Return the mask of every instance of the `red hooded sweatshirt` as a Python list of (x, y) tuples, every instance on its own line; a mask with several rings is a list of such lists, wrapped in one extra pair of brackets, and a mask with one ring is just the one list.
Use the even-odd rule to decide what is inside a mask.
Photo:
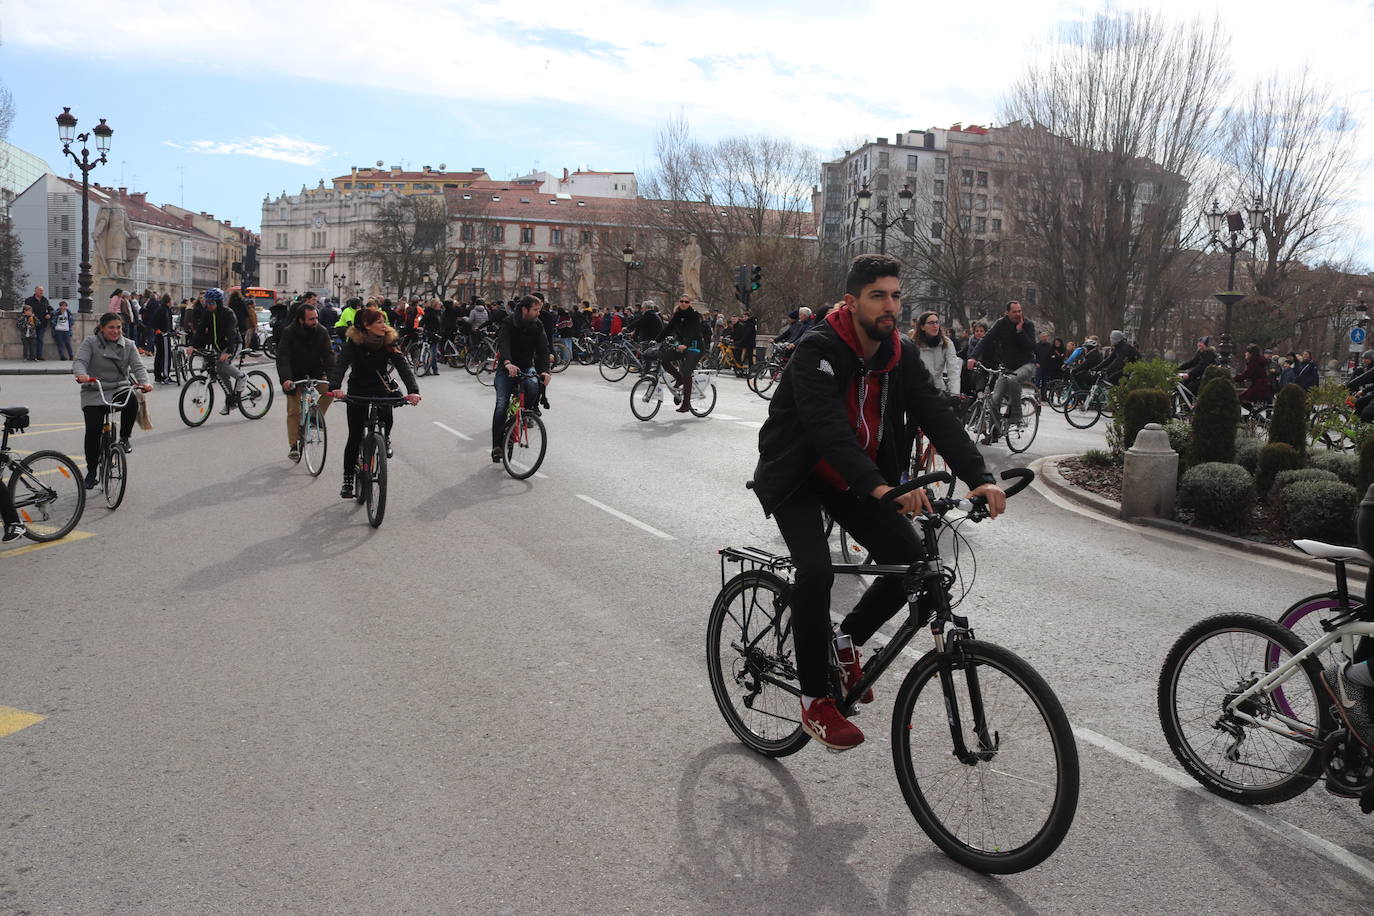
[[(825, 320), (858, 358), (863, 369), (854, 379), (845, 395), (845, 403), (850, 425), (854, 428), (857, 441), (871, 459), (876, 459), (882, 428), (883, 393), (888, 383), (888, 373), (897, 366), (901, 357), (900, 337), (894, 327), (887, 356), (883, 364), (875, 369), (864, 357), (862, 346), (854, 326), (853, 312), (846, 304), (830, 310)], [(850, 484), (822, 458), (813, 470), (824, 482), (840, 490), (850, 490)], [(881, 347), (874, 359), (880, 359), (883, 355)]]

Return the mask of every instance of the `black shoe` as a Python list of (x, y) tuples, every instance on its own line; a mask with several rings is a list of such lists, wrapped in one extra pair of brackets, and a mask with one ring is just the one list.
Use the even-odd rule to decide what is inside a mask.
[(98, 470), (89, 470), (85, 476), (83, 483), (86, 489), (89, 490), (94, 489), (98, 482)]
[(339, 496), (344, 499), (351, 499), (355, 498), (354, 481), (352, 476), (346, 476), (343, 480)]
[(493, 463), (501, 463), (502, 459), (502, 449), (499, 447), (493, 447), (491, 451), (491, 459)]
[(6, 542), (18, 539), (28, 532), (22, 522), (15, 522), (4, 526), (3, 536), (0, 536), (0, 541)]
[(129, 438), (121, 438), (118, 442), (118, 446), (125, 454), (129, 454), (132, 452), (132, 448)]
[(541, 394), (540, 399), (540, 404), (543, 409), (550, 409), (550, 405), (546, 396)]

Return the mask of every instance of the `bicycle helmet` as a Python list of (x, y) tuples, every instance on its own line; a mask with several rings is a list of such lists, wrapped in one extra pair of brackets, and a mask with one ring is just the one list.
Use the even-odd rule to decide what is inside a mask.
[(223, 290), (219, 288), (211, 288), (205, 291), (204, 297), (207, 302), (223, 303), (225, 298)]
[(1084, 349), (1090, 350), (1098, 347), (1098, 341), (1091, 339), (1087, 339), (1083, 344)]
[(1367, 362), (1374, 361), (1374, 349), (1367, 349), (1361, 353), (1360, 358), (1361, 362)]

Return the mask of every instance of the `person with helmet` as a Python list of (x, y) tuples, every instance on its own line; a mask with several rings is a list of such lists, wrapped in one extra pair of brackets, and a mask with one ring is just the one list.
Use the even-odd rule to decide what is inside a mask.
[(236, 317), (225, 308), (225, 294), (220, 288), (211, 288), (204, 293), (205, 309), (196, 326), (187, 353), (189, 359), (197, 349), (217, 353), (218, 371), (233, 381), (232, 391), (221, 411), (221, 415), (227, 415), (238, 405), (239, 393), (245, 381), (245, 376), (233, 362), (242, 343), (238, 330)]
[(1075, 388), (1085, 392), (1093, 386), (1093, 374), (1105, 358), (1098, 348), (1098, 340), (1094, 337), (1089, 337), (1083, 343), (1083, 355), (1075, 362), (1072, 377)]

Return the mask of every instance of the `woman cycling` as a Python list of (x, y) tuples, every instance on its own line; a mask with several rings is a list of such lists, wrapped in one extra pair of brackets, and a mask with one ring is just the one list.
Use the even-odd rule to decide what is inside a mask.
[[(421, 401), (417, 382), (401, 351), (398, 333), (389, 326), (383, 313), (376, 308), (367, 308), (357, 313), (334, 366), (330, 372), (330, 397), (343, 398), (342, 386), (344, 375), (350, 371), (348, 394), (364, 398), (402, 397), (389, 371), (392, 366), (399, 373), (408, 393), (403, 398), (413, 406)], [(347, 404), (348, 436), (343, 455), (343, 480), (340, 496), (346, 499), (354, 498), (354, 469), (368, 413), (368, 403), (351, 401)], [(390, 435), (393, 422), (393, 411), (391, 405), (377, 405), (389, 458), (393, 456)]]
[(921, 359), (938, 389), (953, 397), (959, 397), (961, 390), (961, 378), (960, 371), (962, 363), (952, 340), (942, 332), (940, 319), (936, 313), (927, 311), (919, 315), (911, 338), (917, 345)]
[[(75, 380), (82, 385), (81, 402), (85, 423), (86, 489), (95, 488), (99, 466), (100, 442), (108, 407), (106, 402), (113, 400), (117, 392), (128, 385), (128, 377), (132, 374), (140, 391), (149, 392), (153, 390), (135, 343), (123, 335), (123, 321), (120, 315), (109, 311), (100, 317), (97, 330), (81, 342), (72, 364)], [(130, 439), (138, 411), (138, 400), (130, 396), (121, 411), (119, 446), (125, 453), (132, 452)]]

